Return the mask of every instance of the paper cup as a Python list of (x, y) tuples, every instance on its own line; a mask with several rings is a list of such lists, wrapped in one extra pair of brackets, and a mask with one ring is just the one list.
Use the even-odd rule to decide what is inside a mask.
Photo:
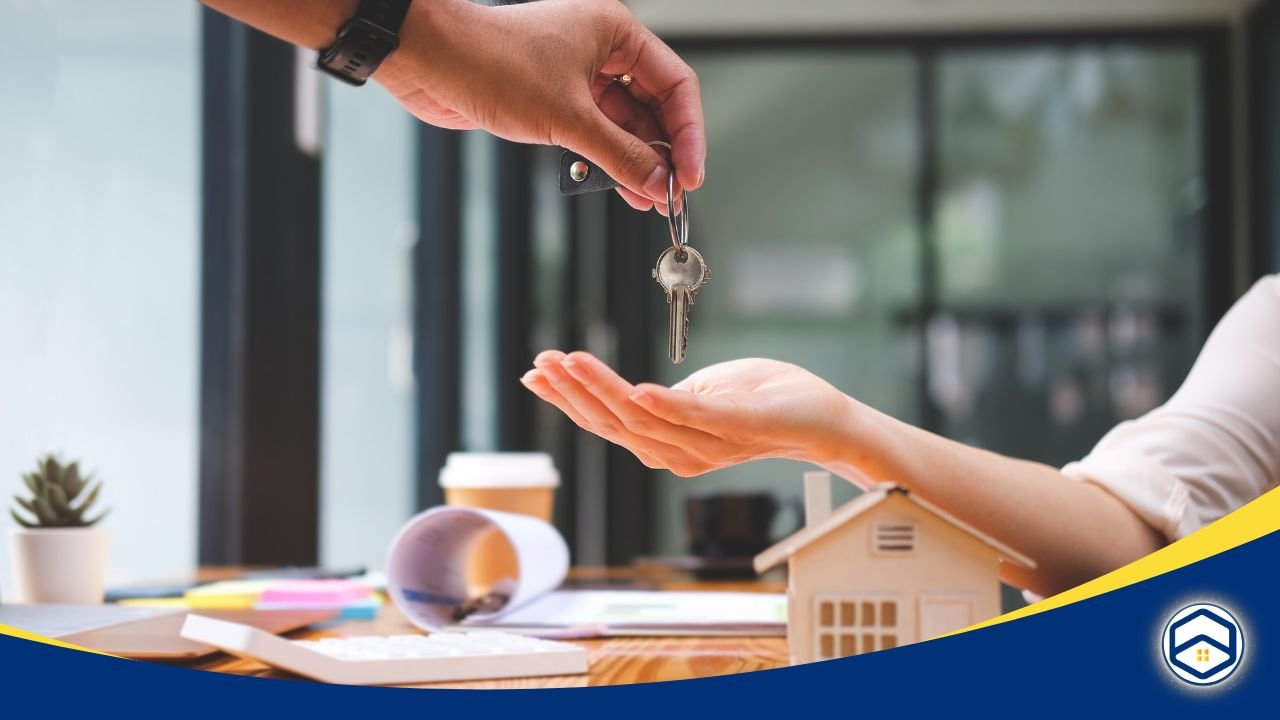
[[(444, 490), (447, 506), (486, 509), (535, 517), (547, 523), (551, 523), (555, 489), (559, 484), (559, 476), (549, 455), (542, 453), (451, 453), (440, 473), (440, 484)], [(492, 529), (479, 539), (467, 562), (466, 578), (469, 594), (478, 595), (518, 577), (518, 562), (512, 545), (503, 534)]]

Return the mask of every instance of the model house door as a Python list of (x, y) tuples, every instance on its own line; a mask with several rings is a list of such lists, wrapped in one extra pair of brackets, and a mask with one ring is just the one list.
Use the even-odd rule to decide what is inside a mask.
[(919, 640), (925, 641), (970, 625), (974, 622), (975, 609), (972, 597), (960, 595), (927, 595), (921, 595), (919, 617), (920, 627)]

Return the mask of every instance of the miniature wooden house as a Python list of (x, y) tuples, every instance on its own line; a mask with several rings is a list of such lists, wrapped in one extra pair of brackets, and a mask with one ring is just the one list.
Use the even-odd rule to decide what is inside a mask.
[(793, 664), (861, 654), (933, 638), (1000, 614), (999, 564), (1002, 560), (1033, 569), (1035, 562), (892, 483), (879, 484), (832, 512), (829, 473), (805, 473), (805, 527), (757, 556), (754, 561), (756, 572), (763, 572), (785, 561), (789, 562), (788, 609), (788, 636)]

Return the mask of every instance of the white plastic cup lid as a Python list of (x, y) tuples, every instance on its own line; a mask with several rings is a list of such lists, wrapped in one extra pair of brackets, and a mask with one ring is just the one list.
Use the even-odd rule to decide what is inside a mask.
[(458, 452), (450, 454), (439, 476), (440, 486), (447, 488), (510, 488), (559, 487), (560, 478), (550, 456), (545, 453), (471, 453)]

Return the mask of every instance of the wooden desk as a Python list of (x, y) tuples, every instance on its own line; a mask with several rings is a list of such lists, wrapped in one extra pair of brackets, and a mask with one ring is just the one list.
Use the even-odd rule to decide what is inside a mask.
[[(523, 688), (600, 686), (698, 678), (782, 667), (788, 665), (788, 650), (785, 637), (759, 637), (755, 638), (621, 638), (575, 641), (589, 651), (591, 667), (588, 675), (504, 680), (429, 684), (421, 687), (475, 688)], [(635, 578), (651, 588), (674, 590), (701, 590), (783, 592), (782, 582), (698, 582), (673, 574), (656, 578), (652, 571), (574, 569), (570, 576), (579, 581), (593, 578), (613, 580)], [(291, 635), (295, 639), (313, 639), (338, 636), (419, 633), (391, 604), (384, 605), (376, 621), (338, 621)], [(235, 674), (268, 677), (294, 677), (257, 663), (222, 655), (193, 664), (194, 668)]]

